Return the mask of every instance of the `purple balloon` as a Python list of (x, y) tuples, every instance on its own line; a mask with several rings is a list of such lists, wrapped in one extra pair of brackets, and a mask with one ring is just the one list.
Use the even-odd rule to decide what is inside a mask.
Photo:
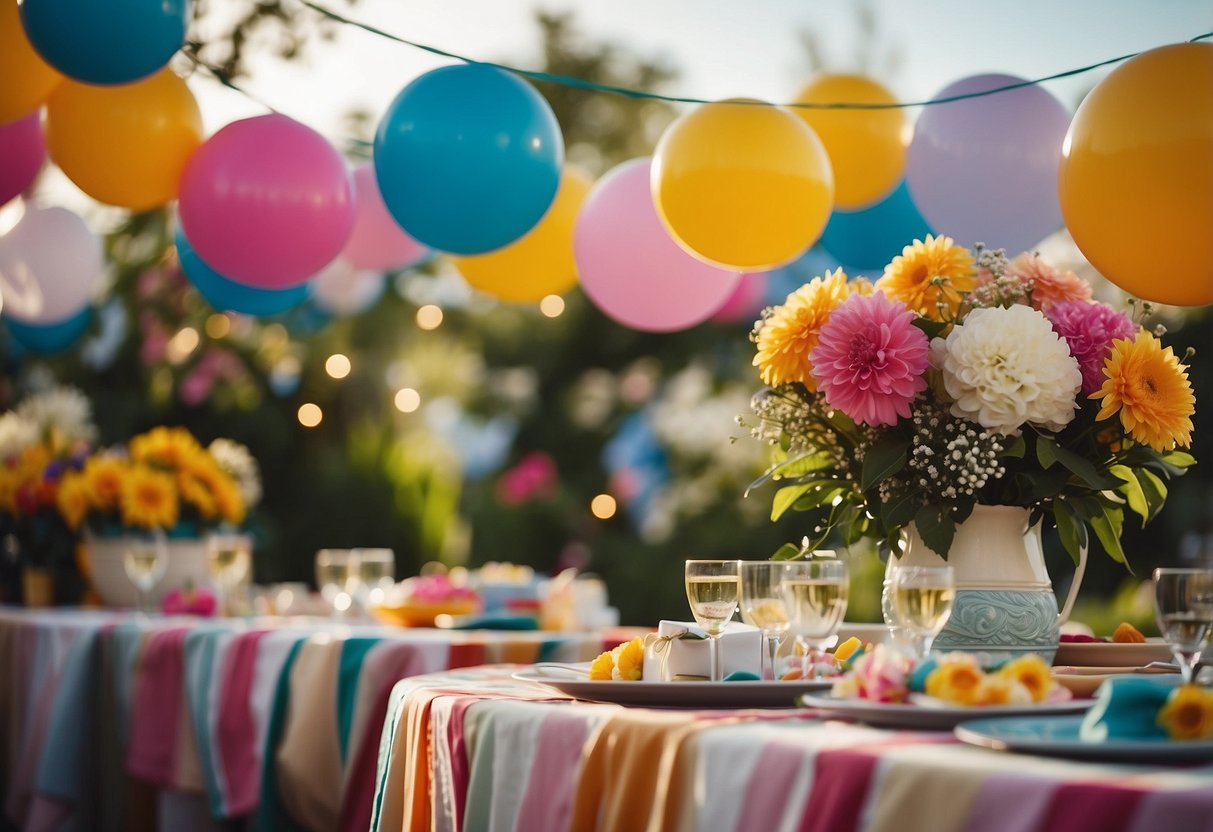
[(46, 159), (46, 152), (40, 110), (36, 110), (25, 117), (0, 125), (0, 205), (4, 204), (27, 190), (34, 182)]
[[(1058, 166), (1071, 115), (1051, 93), (1037, 85), (923, 108), (907, 153), (906, 181), (914, 203), (931, 226), (966, 247), (981, 241), (991, 248), (1005, 248), (1010, 256), (1031, 248), (1063, 225), (1057, 189)], [(1013, 75), (989, 74), (968, 77), (950, 84), (934, 96), (934, 100), (984, 91), (1024, 81)]]

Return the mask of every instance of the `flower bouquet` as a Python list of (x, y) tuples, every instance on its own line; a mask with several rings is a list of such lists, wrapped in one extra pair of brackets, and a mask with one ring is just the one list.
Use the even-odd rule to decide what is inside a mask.
[(772, 520), (795, 508), (817, 515), (803, 546), (785, 545), (775, 557), (792, 557), (817, 548), (834, 533), (847, 545), (868, 537), (898, 553), (902, 530), (912, 524), (928, 548), (946, 558), (957, 526), (980, 504), (1025, 507), (1034, 521), (1050, 518), (1075, 562), (1092, 534), (1115, 561), (1126, 560), (1120, 541), (1126, 508), (1148, 523), (1163, 508), (1169, 481), (1195, 462), (1188, 452), (1195, 402), (1185, 365), (1160, 339), (1163, 333), (1140, 325), (1149, 305), (1134, 306), (1138, 319), (1092, 299), (1091, 286), (1071, 272), (1058, 270), (1032, 252), (1009, 260), (1002, 251), (962, 248), (947, 237), (929, 237), (906, 247), (875, 282), (848, 279), (841, 269), (815, 278), (763, 313), (751, 336), (757, 347), (754, 362), (766, 387), (754, 397), (752, 435), (775, 446), (776, 461), (752, 487), (774, 481)]

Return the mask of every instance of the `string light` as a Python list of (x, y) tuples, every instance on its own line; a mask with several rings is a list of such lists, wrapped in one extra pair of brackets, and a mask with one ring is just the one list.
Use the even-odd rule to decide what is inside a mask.
[(395, 393), (394, 402), (397, 409), (404, 413), (410, 413), (414, 412), (419, 408), (421, 401), (420, 394), (414, 388), (402, 388)]
[(436, 329), (442, 324), (444, 316), (442, 309), (436, 305), (428, 304), (420, 307), (417, 311), (416, 316), (416, 320), (418, 327), (424, 330), (429, 331)]
[(593, 498), (590, 506), (592, 514), (597, 518), (604, 520), (612, 518), (616, 514), (617, 508), (617, 501), (611, 495), (604, 493), (600, 493)]
[(547, 295), (540, 301), (539, 306), (541, 313), (547, 317), (552, 318), (558, 317), (565, 311), (565, 301), (558, 295)]
[(185, 361), (199, 345), (200, 339), (199, 333), (193, 327), (184, 327), (175, 334), (167, 343), (165, 349), (166, 358), (171, 364), (178, 365)]
[(321, 422), (323, 418), (323, 413), (321, 409), (318, 405), (309, 402), (302, 405), (298, 408), (297, 417), (300, 424), (305, 427), (310, 428), (318, 426)]
[(352, 367), (350, 359), (344, 354), (336, 353), (329, 356), (325, 364), (325, 369), (328, 375), (335, 379), (342, 379), (348, 376)]
[(206, 334), (211, 338), (217, 340), (224, 338), (230, 333), (231, 327), (231, 320), (226, 314), (216, 313), (211, 315), (206, 320), (205, 327)]

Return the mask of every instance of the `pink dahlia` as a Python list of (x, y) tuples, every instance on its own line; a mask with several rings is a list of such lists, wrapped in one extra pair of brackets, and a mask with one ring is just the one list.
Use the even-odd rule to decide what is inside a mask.
[(854, 420), (872, 425), (894, 425), (898, 417), (910, 416), (910, 402), (927, 386), (923, 374), (929, 363), (929, 344), (926, 335), (912, 324), (913, 315), (904, 304), (886, 298), (882, 291), (870, 296), (853, 295), (835, 309), (820, 331), (817, 345), (809, 355), (813, 373), (829, 405), (841, 411)]
[(1088, 396), (1100, 389), (1105, 379), (1103, 371), (1105, 361), (1109, 354), (1114, 339), (1132, 339), (1139, 328), (1126, 314), (1116, 311), (1105, 304), (1097, 302), (1068, 301), (1053, 305), (1046, 312), (1055, 332), (1065, 340), (1071, 353), (1078, 362), (1082, 376), (1082, 393)]
[(1034, 308), (1047, 312), (1053, 305), (1069, 301), (1090, 301), (1092, 297), (1091, 285), (1071, 271), (1058, 269), (1034, 253), (1022, 253), (1009, 264), (1007, 274), (1032, 286), (1032, 304)]

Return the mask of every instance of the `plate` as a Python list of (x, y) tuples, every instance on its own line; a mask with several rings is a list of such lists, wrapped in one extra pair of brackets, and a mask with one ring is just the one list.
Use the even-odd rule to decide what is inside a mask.
[(1053, 680), (1070, 690), (1073, 695), (1089, 697), (1094, 695), (1102, 683), (1113, 676), (1173, 674), (1179, 672), (1162, 669), (1147, 669), (1132, 667), (1059, 666), (1054, 665), (1051, 675)]
[(1120, 667), (1139, 667), (1154, 661), (1173, 661), (1173, 656), (1168, 645), (1160, 640), (1152, 640), (1142, 643), (1080, 642), (1062, 642), (1059, 646), (1054, 658), (1054, 665), (1073, 666)]
[(1019, 716), (1083, 712), (1094, 703), (1090, 700), (1080, 700), (1019, 706), (992, 706), (970, 707), (958, 706), (884, 703), (858, 699), (840, 699), (828, 694), (817, 695), (810, 693), (801, 697), (801, 705), (823, 711), (832, 716), (847, 718), (881, 727), (908, 728), (927, 730), (950, 730), (962, 722), (972, 720), (977, 714), (987, 717), (1000, 716)]
[(1213, 741), (1117, 740), (1093, 742), (1080, 739), (1079, 730), (1082, 720), (1080, 716), (1039, 717), (1028, 718), (983, 719), (967, 721), (956, 727), (955, 736), (963, 742), (991, 749), (1077, 759), (1088, 759), (1103, 762), (1172, 762), (1177, 763), (1213, 760)]
[(544, 685), (581, 700), (631, 705), (719, 708), (752, 707), (776, 708), (781, 707), (795, 707), (797, 698), (807, 692), (825, 690), (832, 686), (832, 680), (704, 682), (599, 681), (562, 675), (562, 671), (548, 671), (533, 669), (513, 673), (513, 679)]

